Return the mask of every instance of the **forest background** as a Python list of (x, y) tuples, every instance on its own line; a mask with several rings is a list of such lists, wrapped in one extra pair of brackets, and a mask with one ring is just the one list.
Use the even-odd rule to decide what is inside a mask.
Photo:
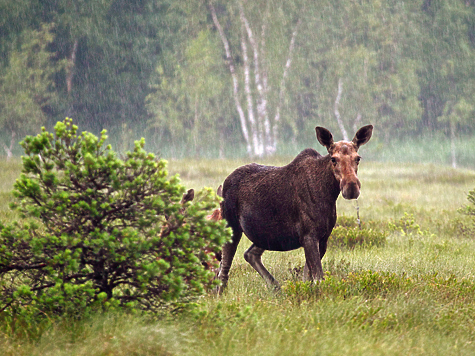
[[(21, 154), (18, 142), (26, 134), (36, 134), (43, 125), (49, 129), (58, 121), (70, 116), (80, 128), (95, 133), (107, 128), (117, 151), (129, 150), (137, 138), (146, 137), (147, 149), (167, 158), (194, 157), (258, 157), (293, 154), (302, 148), (315, 146), (314, 126), (328, 127), (338, 139), (351, 137), (360, 125), (371, 123), (376, 127), (375, 143), (367, 151), (371, 159), (432, 159), (439, 154), (438, 163), (475, 167), (474, 133), (475, 127), (475, 0), (416, 0), (412, 1), (316, 0), (221, 1), (125, 0), (3, 0), (0, 4), (0, 137), (6, 158)], [(406, 147), (421, 148), (409, 152)]]

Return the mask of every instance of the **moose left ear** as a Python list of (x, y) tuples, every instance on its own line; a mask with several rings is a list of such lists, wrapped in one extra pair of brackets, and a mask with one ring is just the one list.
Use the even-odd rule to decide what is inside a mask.
[(363, 145), (369, 141), (372, 135), (373, 127), (372, 125), (368, 125), (359, 129), (355, 135), (355, 136), (352, 141), (356, 146), (358, 148)]

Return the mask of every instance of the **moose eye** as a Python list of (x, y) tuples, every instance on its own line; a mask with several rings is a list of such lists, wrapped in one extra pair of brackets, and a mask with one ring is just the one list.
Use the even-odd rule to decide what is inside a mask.
[(336, 158), (332, 157), (331, 158), (331, 162), (334, 164), (338, 163), (337, 162)]

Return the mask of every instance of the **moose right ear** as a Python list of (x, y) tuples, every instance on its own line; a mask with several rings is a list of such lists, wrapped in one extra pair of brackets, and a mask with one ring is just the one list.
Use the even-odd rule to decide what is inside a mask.
[(331, 147), (334, 144), (333, 137), (330, 131), (322, 127), (317, 126), (315, 129), (317, 138), (321, 145), (325, 146), (329, 151)]

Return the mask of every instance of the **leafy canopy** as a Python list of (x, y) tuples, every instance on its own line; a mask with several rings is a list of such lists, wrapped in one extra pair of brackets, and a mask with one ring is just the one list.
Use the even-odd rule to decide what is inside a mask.
[(23, 172), (14, 185), (15, 202), (11, 208), (18, 210), (24, 220), (8, 225), (0, 224), (0, 309), (11, 315), (27, 312), (46, 314), (57, 313), (80, 314), (99, 306), (103, 308), (138, 308), (144, 310), (157, 311), (169, 302), (181, 302), (201, 294), (214, 284), (213, 274), (205, 265), (231, 235), (223, 221), (206, 220), (206, 213), (216, 206), (216, 195), (209, 189), (204, 188), (196, 202), (182, 202), (181, 198), (185, 190), (177, 176), (168, 177), (165, 160), (157, 160), (154, 155), (144, 150), (144, 139), (136, 142), (134, 150), (127, 153), (125, 159), (120, 159), (109, 145), (105, 146), (107, 137), (104, 130), (99, 138), (88, 132), (78, 133), (70, 118), (56, 124), (54, 135), (44, 129), (37, 137), (27, 136), (21, 144), (25, 151), (23, 158)]

